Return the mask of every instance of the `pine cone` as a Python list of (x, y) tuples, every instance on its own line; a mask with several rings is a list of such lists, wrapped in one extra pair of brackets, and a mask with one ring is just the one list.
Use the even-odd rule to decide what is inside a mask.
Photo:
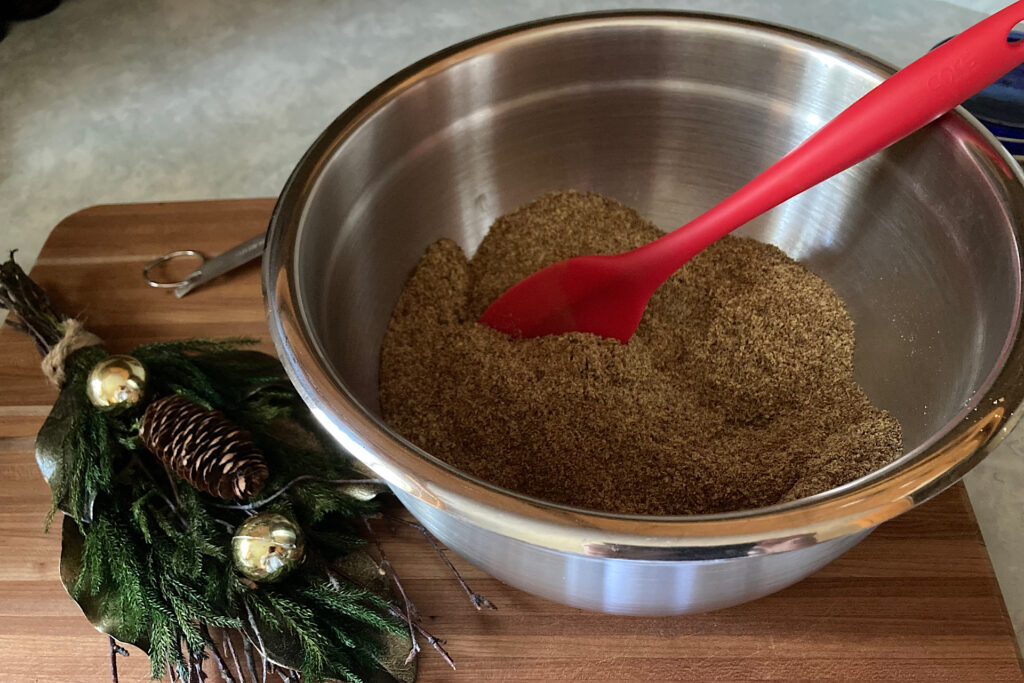
[(146, 410), (138, 433), (147, 448), (185, 480), (201, 491), (226, 499), (246, 500), (257, 494), (263, 487), (269, 474), (265, 459), (248, 432), (236, 426), (219, 411), (207, 409), (179, 395), (175, 394), (152, 401)]

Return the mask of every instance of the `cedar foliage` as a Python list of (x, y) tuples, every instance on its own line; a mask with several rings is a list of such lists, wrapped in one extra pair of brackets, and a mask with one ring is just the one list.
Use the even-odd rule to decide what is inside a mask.
[[(242, 628), (250, 612), (301, 644), (303, 680), (361, 680), (378, 666), (382, 633), (404, 632), (383, 597), (350, 584), (334, 587), (325, 580), (322, 565), (309, 561), (280, 585), (247, 586), (232, 569), (230, 555), (231, 530), (247, 518), (249, 512), (199, 492), (157, 462), (137, 438), (137, 413), (114, 419), (87, 409), (68, 433), (70, 458), (63, 470), (67, 473), (54, 488), (54, 506), (66, 498), (69, 510), (80, 510), (87, 498), (96, 497), (92, 522), (75, 522), (83, 538), (82, 569), (70, 592), (76, 600), (99, 598), (103, 613), (120, 615), (115, 637), (147, 648), (154, 678), (163, 676), (169, 664), (187, 681), (190, 662), (204, 659), (211, 641), (206, 627)], [(316, 472), (325, 479), (359, 478), (324, 442), (323, 436), (293, 392), (283, 384), (275, 359), (237, 348), (246, 340), (202, 341), (146, 345), (133, 351), (156, 379), (155, 392), (173, 391), (207, 407), (221, 411), (253, 433), (267, 459), (271, 474), (264, 493), (271, 495), (300, 474)], [(362, 516), (375, 513), (376, 504), (351, 497), (326, 482), (308, 481), (293, 486), (259, 510), (287, 513), (305, 529), (318, 557), (341, 557), (365, 544), (354, 525)], [(99, 350), (91, 348), (77, 352), (69, 364), (68, 385), (84, 391), (84, 379)], [(299, 426), (308, 444), (286, 438), (287, 425)]]
[[(84, 386), (90, 369), (108, 354), (102, 346), (83, 347), (65, 359), (65, 382), (36, 442), (36, 457), (51, 487), (53, 504), (47, 523), (58, 510), (64, 513), (61, 572), (66, 588), (96, 626), (117, 639), (148, 651), (153, 678), (161, 678), (173, 667), (181, 681), (193, 680), (193, 669), (214, 647), (209, 628), (238, 629), (266, 657), (301, 674), (304, 681), (389, 679), (382, 661), (386, 639), (406, 632), (386, 597), (331, 573), (331, 565), (365, 545), (356, 526), (378, 509), (375, 501), (349, 495), (328, 481), (364, 478), (328, 440), (289, 383), (277, 359), (246, 348), (254, 339), (186, 340), (143, 345), (130, 352), (147, 367), (146, 400), (122, 413), (102, 412), (89, 404)], [(266, 458), (270, 475), (260, 496), (241, 505), (218, 500), (188, 485), (147, 451), (137, 433), (147, 401), (176, 393), (210, 410), (218, 410), (250, 434)], [(279, 584), (252, 584), (233, 571), (230, 553), (232, 530), (257, 510), (287, 514), (303, 528), (307, 539), (307, 561)], [(15, 262), (12, 257), (0, 266), (0, 306), (17, 314), (7, 323), (29, 335), (43, 356), (64, 337), (66, 317)], [(302, 476), (315, 472), (321, 481)]]

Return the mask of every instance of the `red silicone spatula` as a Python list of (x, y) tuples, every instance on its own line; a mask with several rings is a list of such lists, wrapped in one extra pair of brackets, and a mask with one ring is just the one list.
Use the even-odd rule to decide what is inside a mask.
[(1009, 31), (1024, 18), (1024, 0), (1020, 1), (985, 19), (904, 68), (851, 105), (811, 137), (721, 203), (683, 227), (637, 249), (619, 255), (577, 257), (551, 265), (510, 288), (484, 312), (479, 321), (513, 336), (532, 337), (576, 331), (587, 332), (627, 342), (636, 330), (651, 295), (670, 275), (719, 238), (790, 198), (848, 168), (928, 124), (1024, 61), (1024, 43), (1007, 42)]

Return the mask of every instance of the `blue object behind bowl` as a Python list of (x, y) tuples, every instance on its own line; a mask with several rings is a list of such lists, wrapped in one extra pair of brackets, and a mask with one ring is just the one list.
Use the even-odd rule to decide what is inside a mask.
[(1014, 156), (1024, 156), (1024, 140), (1014, 139), (1009, 139), (998, 137), (1001, 144)]
[[(964, 102), (963, 106), (991, 131), (1013, 155), (1024, 155), (1024, 65), (1020, 65), (1002, 77), (984, 90)], [(1009, 40), (1016, 41), (1024, 39), (1024, 32), (1012, 31), (1009, 35)]]

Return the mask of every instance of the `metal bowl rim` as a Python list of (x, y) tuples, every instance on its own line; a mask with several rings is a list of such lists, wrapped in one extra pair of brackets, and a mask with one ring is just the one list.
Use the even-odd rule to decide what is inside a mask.
[[(402, 438), (360, 404), (343, 384), (313, 336), (298, 300), (298, 289), (290, 266), (308, 197), (335, 149), (373, 113), (408, 88), (448, 66), (517, 39), (532, 38), (550, 31), (641, 23), (692, 22), (771, 33), (835, 55), (852, 65), (887, 78), (896, 68), (867, 53), (828, 38), (767, 22), (702, 12), (626, 11), (564, 15), (516, 25), (467, 40), (427, 56), (377, 85), (338, 116), (307, 150), (284, 186), (270, 219), (262, 272), (263, 294), (272, 338), (288, 374), (318, 419), (346, 450), (371, 467), (393, 487), (490, 531), (556, 550), (625, 559), (654, 559), (660, 551), (700, 546), (703, 559), (736, 557), (737, 551), (756, 544), (758, 555), (773, 541), (801, 538), (805, 544), (819, 543), (873, 527), (934, 496), (958, 480), (1005, 436), (1019, 419), (1024, 396), (1024, 384), (1016, 380), (1024, 369), (1024, 346), (1019, 337), (1021, 317), (1021, 235), (1015, 234), (1018, 283), (1013, 328), (993, 375), (964, 412), (926, 443), (891, 465), (838, 488), (784, 504), (721, 514), (659, 517), (602, 513), (550, 503), (502, 489), (462, 473)], [(975, 130), (1013, 174), (1024, 204), (1024, 177), (1011, 156), (975, 118), (959, 107), (951, 115)]]

